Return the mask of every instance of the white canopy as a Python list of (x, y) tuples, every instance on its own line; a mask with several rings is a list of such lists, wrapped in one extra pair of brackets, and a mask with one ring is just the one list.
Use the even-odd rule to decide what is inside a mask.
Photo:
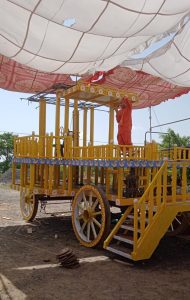
[(147, 56), (146, 59), (141, 59), (126, 61), (122, 63), (123, 66), (127, 66), (134, 69), (138, 70), (142, 70), (146, 72), (155, 76), (160, 77), (171, 83), (175, 85), (185, 86), (190, 87), (190, 21), (188, 21), (175, 35), (166, 45), (156, 51), (152, 54)]
[(133, 67), (161, 77), (180, 85), (190, 86), (190, 74), (188, 68), (190, 68), (190, 25), (189, 21), (190, 15), (190, 0), (83, 0), (32, 0), (28, 1), (22, 0), (0, 0), (0, 53), (18, 62), (41, 71), (68, 74), (82, 74), (89, 72), (109, 70), (118, 65), (132, 66), (130, 60), (134, 54), (140, 53), (152, 43), (172, 33), (176, 36), (169, 45), (149, 58), (145, 62), (139, 61), (133, 62)]

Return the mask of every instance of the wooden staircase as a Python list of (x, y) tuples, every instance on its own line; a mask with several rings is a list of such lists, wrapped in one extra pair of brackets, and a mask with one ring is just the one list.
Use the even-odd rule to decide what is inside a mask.
[[(157, 247), (161, 239), (167, 231), (169, 226), (175, 218), (178, 212), (190, 211), (190, 194), (187, 193), (187, 164), (183, 163), (180, 165), (182, 176), (182, 180), (181, 195), (176, 195), (177, 185), (177, 168), (179, 168), (179, 163), (171, 163), (165, 162), (156, 174), (143, 195), (140, 199), (134, 199), (133, 205), (129, 206), (119, 220), (104, 242), (104, 248), (114, 253), (135, 261), (149, 259)], [(168, 183), (167, 178), (168, 174), (168, 170), (172, 171), (172, 193), (169, 197), (167, 191)]]

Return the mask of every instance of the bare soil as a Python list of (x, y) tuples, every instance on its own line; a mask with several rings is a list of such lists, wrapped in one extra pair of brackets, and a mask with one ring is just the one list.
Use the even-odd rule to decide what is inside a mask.
[[(89, 249), (81, 246), (76, 239), (72, 229), (71, 220), (67, 214), (48, 214), (43, 212), (39, 212), (36, 219), (32, 224), (23, 222), (19, 211), (19, 192), (10, 190), (8, 187), (1, 185), (0, 190), (0, 299), (14, 299), (18, 300), (27, 299), (62, 299), (66, 300), (79, 299), (100, 299), (104, 300), (109, 299), (173, 299), (189, 299), (190, 287), (190, 239), (182, 237), (165, 237), (160, 243), (158, 248), (150, 260), (136, 263), (126, 261), (121, 263), (116, 260), (120, 257), (111, 256), (107, 251), (99, 249)], [(57, 265), (56, 254), (65, 247), (71, 248), (80, 260), (80, 267), (75, 269), (66, 269)], [(51, 211), (65, 211), (64, 205), (51, 207)]]

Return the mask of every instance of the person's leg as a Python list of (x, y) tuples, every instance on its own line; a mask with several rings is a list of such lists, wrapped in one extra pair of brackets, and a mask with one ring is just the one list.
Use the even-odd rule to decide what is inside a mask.
[(121, 134), (118, 134), (117, 136), (118, 144), (121, 145), (125, 145), (123, 144), (124, 142), (123, 138)]
[(131, 132), (129, 131), (125, 131), (124, 133), (123, 131), (122, 137), (124, 144), (122, 145), (132, 145), (131, 138)]

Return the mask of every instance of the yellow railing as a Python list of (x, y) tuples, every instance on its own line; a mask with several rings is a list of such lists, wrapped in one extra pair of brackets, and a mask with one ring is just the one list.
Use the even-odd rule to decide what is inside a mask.
[(184, 147), (180, 147), (174, 146), (174, 147), (166, 149), (162, 149), (159, 151), (160, 155), (159, 154), (160, 159), (167, 158), (170, 160), (190, 160), (190, 148)]
[[(163, 203), (165, 203), (166, 199), (167, 191), (167, 162), (165, 162), (159, 170), (151, 182), (141, 198), (139, 200), (135, 199), (134, 202), (134, 251), (136, 251), (138, 241), (143, 235), (147, 226), (151, 224), (153, 218), (160, 208)], [(140, 231), (140, 235), (139, 237), (139, 233)]]
[(87, 146), (72, 147), (73, 144), (71, 136), (61, 136), (57, 137), (52, 134), (43, 136), (32, 134), (31, 136), (19, 137), (15, 138), (14, 147), (14, 156), (17, 157), (42, 158), (59, 158), (83, 160), (87, 159), (88, 160), (100, 159), (113, 160), (161, 160), (165, 158), (172, 160), (186, 160), (190, 159), (190, 148), (179, 147), (175, 147), (171, 149), (158, 149), (158, 144), (154, 143), (151, 143), (144, 146), (124, 146), (111, 144), (109, 145)]
[(92, 146), (80, 147), (73, 147), (72, 150), (72, 154), (73, 159), (86, 159), (90, 160), (97, 159), (120, 160), (120, 159), (131, 160), (135, 160), (158, 159), (157, 144), (149, 144), (144, 147), (145, 146), (135, 146), (107, 145)]
[(36, 158), (50, 158), (48, 159), (57, 158), (62, 158), (64, 157), (71, 158), (72, 152), (71, 153), (72, 145), (72, 137), (68, 136), (63, 136), (57, 137), (52, 135), (41, 136), (33, 134), (31, 136), (27, 136), (23, 137), (15, 138), (14, 143), (14, 157)]
[(19, 137), (15, 138), (14, 145), (14, 157), (43, 158), (54, 158), (77, 159), (77, 160), (84, 159), (92, 160), (96, 159), (117, 160), (123, 159), (130, 160), (149, 160), (158, 159), (159, 155), (157, 149), (157, 144), (149, 144), (145, 146), (131, 146), (109, 145), (90, 146), (82, 147), (72, 147), (72, 136), (61, 136), (57, 137), (52, 134), (43, 136), (32, 134), (31, 136)]
[(145, 233), (146, 228), (151, 225), (154, 219), (164, 206), (168, 203), (174, 204), (178, 202), (179, 203), (188, 199), (190, 195), (188, 192), (187, 177), (187, 163), (184, 162), (180, 163), (180, 168), (177, 167), (179, 163), (173, 162), (169, 164), (166, 160), (160, 169), (159, 169), (141, 198), (139, 200), (137, 199), (134, 200), (134, 252), (136, 251), (138, 243)]

